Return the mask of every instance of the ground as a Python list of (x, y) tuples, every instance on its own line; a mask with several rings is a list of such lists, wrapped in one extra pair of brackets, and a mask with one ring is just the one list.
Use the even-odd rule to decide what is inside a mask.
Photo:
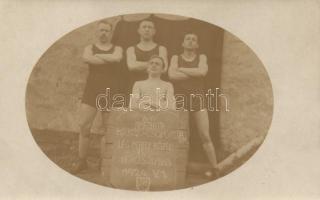
[[(78, 133), (55, 131), (49, 131), (31, 130), (34, 138), (41, 149), (52, 161), (60, 167), (69, 172), (72, 167), (72, 163), (77, 159), (78, 143)], [(89, 169), (82, 172), (77, 175), (79, 177), (85, 180), (102, 185), (109, 186), (111, 185), (101, 177), (99, 166), (99, 157), (100, 153), (99, 142), (101, 138), (101, 135), (95, 134), (91, 134), (91, 138), (89, 155), (88, 160)], [(189, 166), (189, 170), (193, 173), (188, 173), (187, 180), (185, 187), (193, 186), (205, 183), (210, 180), (203, 175), (203, 171), (207, 168), (206, 164), (194, 164)], [(195, 171), (194, 168), (199, 168)]]
[[(78, 133), (57, 131), (32, 130), (33, 137), (43, 152), (56, 164), (60, 167), (69, 172), (72, 167), (72, 163), (77, 159), (78, 143)], [(110, 183), (102, 178), (99, 167), (100, 143), (101, 135), (95, 134), (91, 134), (90, 147), (89, 153), (88, 160), (89, 169), (82, 172), (77, 175), (78, 177), (87, 181), (102, 185), (111, 187)], [(187, 179), (185, 187), (191, 187), (206, 183), (212, 180), (205, 176), (204, 177), (204, 173), (209, 167), (209, 165), (205, 163), (201, 163), (189, 162), (187, 169)], [(231, 169), (229, 169), (219, 176), (222, 176), (232, 171), (241, 165), (246, 159), (236, 163)], [(255, 152), (251, 152), (250, 155), (245, 156), (248, 158)]]

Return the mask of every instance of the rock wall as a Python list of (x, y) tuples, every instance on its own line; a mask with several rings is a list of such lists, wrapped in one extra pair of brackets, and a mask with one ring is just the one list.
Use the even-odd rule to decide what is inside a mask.
[(269, 128), (272, 119), (273, 107), (273, 99), (271, 82), (265, 69), (262, 63), (250, 48), (239, 39), (225, 30), (224, 39), (221, 81), (221, 85), (222, 93), (226, 95), (228, 100), (230, 112), (225, 112), (224, 102), (221, 106), (220, 117), (220, 139), (222, 150), (227, 154), (234, 152), (237, 149), (244, 145), (257, 136), (265, 136)]
[[(42, 56), (34, 68), (30, 76), (27, 88), (26, 97), (26, 107), (29, 126), (36, 129), (44, 129), (60, 131), (78, 132), (78, 108), (80, 104), (88, 73), (88, 67), (82, 60), (83, 49), (88, 45), (94, 42), (96, 23), (91, 23), (75, 30), (67, 34), (52, 45)], [(101, 132), (101, 116), (98, 114), (93, 127), (93, 132)], [(119, 18), (109, 18), (109, 22), (117, 23)]]

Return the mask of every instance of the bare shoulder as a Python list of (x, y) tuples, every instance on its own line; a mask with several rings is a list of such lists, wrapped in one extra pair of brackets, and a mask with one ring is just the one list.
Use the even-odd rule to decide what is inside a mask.
[(93, 44), (90, 44), (88, 45), (83, 49), (87, 50), (91, 50), (93, 48)]
[(174, 60), (176, 60), (178, 59), (178, 55), (173, 55), (171, 58), (172, 62)]
[(199, 57), (199, 59), (203, 60), (207, 60), (207, 56), (204, 54), (200, 54)]
[(117, 46), (116, 44), (115, 49), (117, 50), (121, 50), (122, 52), (122, 47), (121, 46)]
[(164, 51), (168, 50), (167, 49), (165, 46), (161, 45), (159, 45), (159, 50)]
[(147, 80), (139, 80), (141, 81), (137, 81), (136, 80), (135, 85), (139, 86), (143, 85), (147, 83)]
[(144, 82), (145, 82), (145, 80), (139, 80), (141, 81), (137, 81), (134, 83), (141, 84)]
[(163, 84), (168, 88), (169, 88), (173, 87), (172, 83), (167, 81), (163, 81)]
[(134, 83), (134, 87), (135, 85), (136, 87), (140, 86), (142, 81), (135, 81)]
[(127, 48), (127, 52), (133, 52), (134, 48), (135, 47), (131, 46)]

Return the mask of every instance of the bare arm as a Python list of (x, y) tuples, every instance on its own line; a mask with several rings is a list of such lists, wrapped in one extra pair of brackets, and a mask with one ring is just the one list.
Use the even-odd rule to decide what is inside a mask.
[(97, 56), (97, 57), (102, 59), (107, 62), (120, 62), (122, 58), (123, 52), (121, 47), (116, 46), (114, 52), (111, 54), (98, 54), (94, 55)]
[(98, 65), (104, 64), (105, 63), (104, 60), (94, 55), (92, 51), (92, 45), (88, 45), (90, 46), (87, 46), (84, 50), (82, 57), (84, 61), (85, 62), (89, 64)]
[(163, 58), (165, 66), (165, 71), (167, 71), (168, 67), (168, 61), (167, 50), (164, 46), (160, 46), (159, 49), (159, 56)]
[(139, 84), (136, 82), (135, 82), (133, 87), (132, 92), (130, 95), (130, 104), (132, 108), (138, 108), (140, 97), (141, 99), (140, 95), (140, 91)]
[(144, 62), (138, 61), (136, 60), (136, 56), (134, 52), (134, 47), (129, 47), (127, 50), (127, 61), (128, 69), (131, 71), (141, 71), (146, 70), (148, 66), (148, 62)]
[(200, 55), (200, 57), (199, 64), (197, 68), (184, 68), (182, 67), (178, 69), (179, 71), (184, 73), (190, 76), (198, 77), (202, 77), (206, 76), (207, 72), (208, 72), (207, 57), (204, 55)]
[(176, 108), (174, 93), (174, 89), (172, 84), (170, 83), (169, 82), (167, 93), (167, 98), (169, 105), (169, 109), (175, 110)]
[(175, 55), (171, 58), (170, 65), (168, 72), (169, 78), (172, 80), (184, 80), (189, 78), (189, 76), (188, 75), (184, 73), (179, 71), (178, 68), (178, 56)]

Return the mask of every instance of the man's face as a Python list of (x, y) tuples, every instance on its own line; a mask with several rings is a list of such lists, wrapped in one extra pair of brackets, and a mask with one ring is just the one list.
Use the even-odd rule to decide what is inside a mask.
[(152, 39), (155, 34), (155, 27), (153, 23), (154, 22), (148, 21), (142, 21), (139, 26), (138, 31), (139, 35), (145, 39)]
[(155, 57), (156, 58), (152, 58), (149, 62), (148, 72), (149, 74), (153, 74), (153, 75), (157, 74), (161, 75), (164, 71), (164, 66), (162, 65), (164, 65), (163, 61), (159, 58)]
[(198, 39), (197, 35), (193, 34), (187, 34), (186, 36), (185, 34), (184, 40), (182, 44), (183, 48), (193, 50), (198, 48), (199, 47), (198, 43)]
[(100, 23), (98, 26), (98, 37), (100, 42), (105, 43), (109, 42), (111, 38), (112, 29), (111, 25), (103, 23)]

